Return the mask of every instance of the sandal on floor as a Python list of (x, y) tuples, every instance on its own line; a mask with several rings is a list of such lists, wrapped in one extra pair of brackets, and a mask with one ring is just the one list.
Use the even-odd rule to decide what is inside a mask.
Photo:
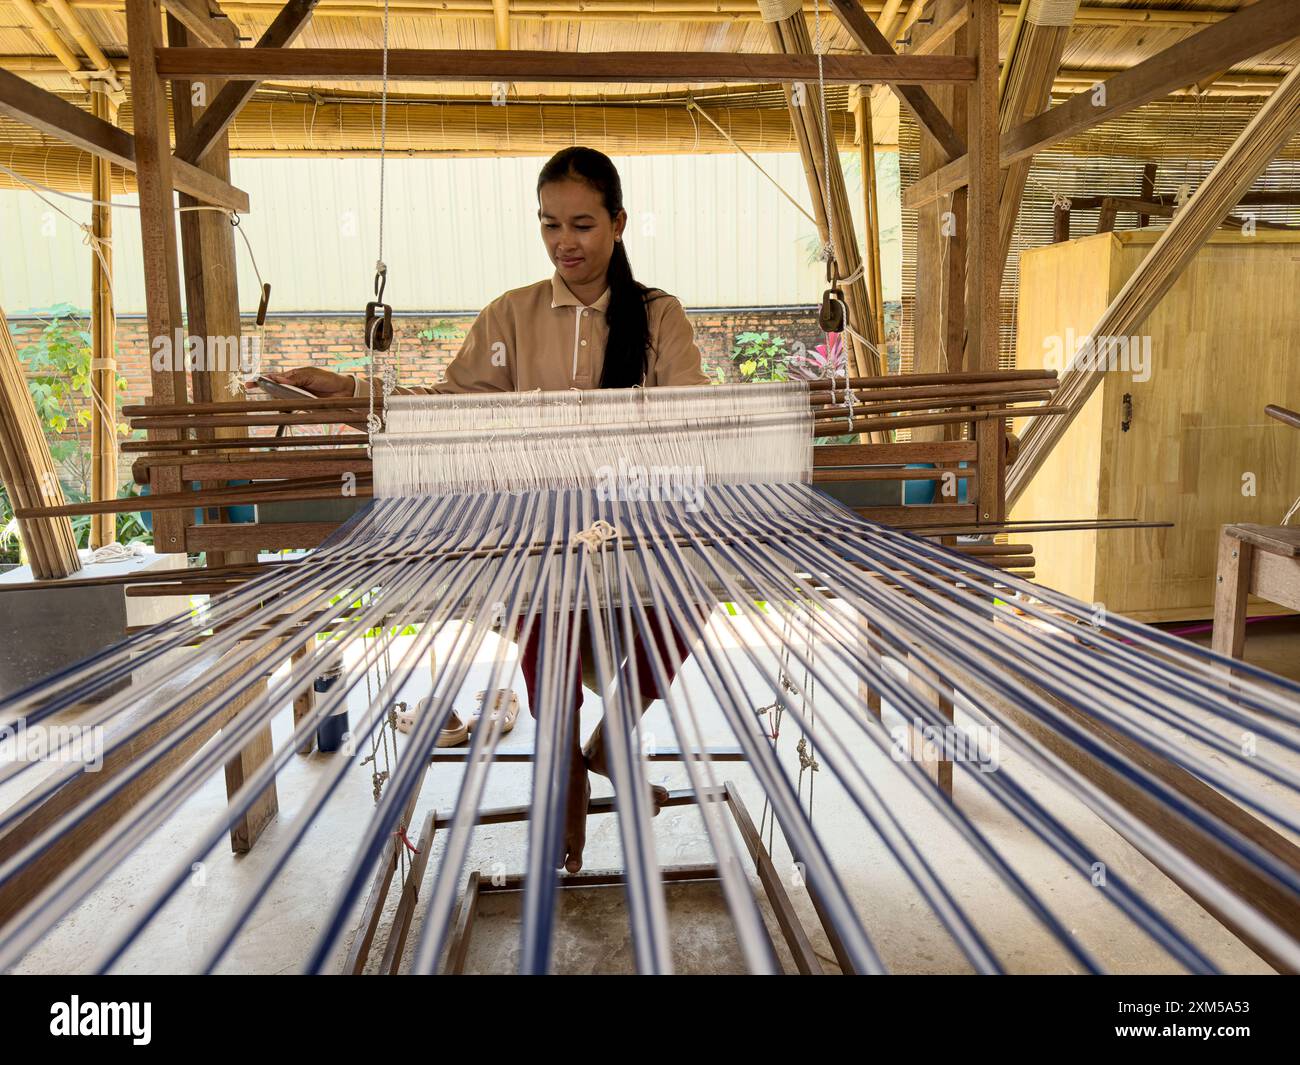
[[(501, 719), (501, 734), (508, 733), (514, 728), (520, 711), (520, 701), (518, 696), (512, 689), (497, 689), (493, 692), (494, 697), (489, 719), (494, 720)], [(478, 724), (483, 714), (487, 694), (486, 690), (475, 693), (478, 704), (476, 711), (470, 718), (467, 727), (471, 733)]]
[[(440, 748), (459, 746), (464, 744), (469, 740), (470, 726), (462, 722), (453, 709), (447, 726), (440, 731), (436, 744)], [(396, 714), (396, 726), (399, 732), (406, 734), (412, 733), (420, 713), (424, 710), (426, 701), (422, 699), (411, 709)]]

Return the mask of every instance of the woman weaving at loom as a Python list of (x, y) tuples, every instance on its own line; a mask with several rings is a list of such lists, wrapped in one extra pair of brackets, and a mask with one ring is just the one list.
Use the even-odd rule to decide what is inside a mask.
[[(619, 176), (610, 158), (588, 147), (571, 147), (558, 152), (542, 167), (537, 186), (542, 239), (556, 271), (550, 279), (505, 293), (490, 303), (477, 317), (442, 383), (430, 389), (398, 389), (403, 392), (476, 392), (707, 385), (691, 326), (680, 303), (663, 291), (643, 286), (634, 279), (622, 238), (627, 219)], [(563, 862), (569, 872), (580, 871), (590, 788), (587, 770), (607, 776), (602, 721), (582, 748), (575, 718)], [(267, 376), (322, 396), (365, 395), (366, 381), (311, 366)], [(533, 715), (537, 717), (537, 631), (521, 649), (521, 663)], [(634, 655), (644, 711), (660, 694), (641, 646)], [(582, 681), (595, 691), (597, 684), (589, 634), (584, 625), (581, 642)], [(453, 715), (447, 731), (461, 741), (467, 728)], [(665, 788), (654, 786), (656, 812), (668, 796)], [(684, 660), (690, 650), (674, 632), (678, 652)], [(582, 704), (582, 684), (577, 684), (576, 705)], [(669, 664), (672, 657), (660, 646), (661, 658)]]

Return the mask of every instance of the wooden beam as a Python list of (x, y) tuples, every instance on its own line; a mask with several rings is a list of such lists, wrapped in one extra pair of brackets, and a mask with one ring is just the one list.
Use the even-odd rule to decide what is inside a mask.
[(191, 34), (204, 45), (216, 48), (239, 48), (238, 33), (233, 23), (228, 17), (221, 14), (214, 0), (165, 0), (165, 8)]
[[(107, 159), (126, 169), (138, 172), (135, 137), (125, 131), (6, 70), (0, 69), (0, 113), (101, 158)], [(194, 197), (197, 201), (247, 213), (250, 207), (247, 194), (181, 160), (174, 160), (170, 168), (173, 187)]]
[(941, 20), (935, 22), (929, 34), (921, 41), (910, 48), (906, 54), (913, 55), (933, 54), (969, 21), (970, 9), (968, 5), (962, 5)]
[[(963, 370), (966, 325), (967, 189), (958, 189), (946, 200), (939, 200), (925, 206), (917, 216), (916, 298), (912, 316), (914, 360), (913, 372), (944, 373)], [(967, 109), (964, 86), (936, 87), (932, 97), (960, 137), (966, 137)], [(922, 138), (919, 147), (919, 173), (923, 176), (942, 166), (947, 157), (932, 138)], [(914, 429), (912, 439), (924, 441), (954, 439), (962, 434), (963, 426), (952, 424)], [(940, 54), (965, 54), (969, 26), (962, 26), (946, 41), (936, 47)], [(969, 11), (969, 0), (941, 0), (933, 14), (937, 23), (946, 22), (956, 11)], [(918, 45), (927, 43), (929, 27), (920, 27), (914, 35)]]
[[(1099, 742), (1120, 761), (1107, 762), (1042, 719), (1008, 703), (1003, 708), (1015, 725), (1067, 766), (1076, 771), (1175, 850), (1190, 858), (1195, 866), (1209, 871), (1213, 878), (1293, 936), (1300, 935), (1300, 910), (1295, 895), (1219, 835), (1200, 826), (1207, 821), (1226, 826), (1233, 836), (1263, 850), (1292, 870), (1300, 871), (1300, 851), (1296, 844), (1182, 767), (1116, 729), (1052, 697), (1051, 693), (1035, 689), (1076, 727)], [(1175, 863), (1168, 861), (1150, 839), (1110, 824), (1118, 832), (1218, 920), (1279, 971), (1292, 971), (1264, 936), (1232, 915), (1222, 911), (1200, 885)], [(1123, 767), (1136, 764), (1182, 796), (1191, 805), (1192, 813), (1179, 813), (1133, 781)], [(1108, 824), (1109, 819), (1092, 798), (1083, 798)]]
[[(1300, 36), (1300, 5), (1293, 0), (1260, 0), (1127, 70), (1121, 71), (1097, 87), (1079, 94), (1004, 134), (1000, 144), (1000, 165), (1005, 167), (1086, 130), (1237, 63)], [(912, 210), (968, 182), (968, 160), (962, 156), (908, 188), (902, 196), (903, 206)]]
[[(242, 108), (253, 96), (259, 84), (256, 80), (230, 81), (223, 86), (184, 137), (177, 137), (176, 157), (197, 164), (219, 139)], [(256, 48), (285, 48), (299, 37), (320, 0), (289, 0), (256, 44)]]
[[(973, 166), (969, 188), (967, 213), (968, 241), (966, 324), (967, 328), (966, 369), (987, 372), (997, 370), (1002, 265), (999, 234), (998, 109), (999, 105), (998, 14), (992, 0), (974, 0), (967, 32), (967, 52), (978, 61), (978, 78), (973, 88), (967, 91), (967, 134)], [(999, 419), (985, 419), (971, 425), (971, 436), (976, 440), (978, 477), (976, 500), (979, 521), (999, 523), (1004, 519), (1004, 423)]]
[[(1045, 111), (1050, 104), (1051, 87), (1058, 71), (1077, 5), (1075, 0), (1073, 4), (1062, 4), (1050, 9), (1036, 11), (1035, 18), (1050, 18), (1045, 22), (1026, 20), (1006, 63), (999, 115), (999, 136)], [(1005, 270), (1032, 161), (1031, 156), (1017, 161), (1002, 171), (1000, 181), (1000, 271)]]
[[(239, 647), (221, 660), (222, 671), (205, 671), (199, 662), (186, 662), (161, 681), (131, 709), (114, 717), (105, 728), (104, 746), (122, 744), (105, 755), (99, 772), (79, 772), (0, 834), (0, 862), (14, 856), (69, 812), (95, 801), (96, 793), (114, 783), (149, 751), (174, 737), (178, 731), (207, 710), (218, 696), (261, 666), (262, 661), (275, 650), (280, 641), (276, 640), (254, 652)], [(231, 723), (265, 688), (257, 682), (217, 713), (206, 718), (188, 735), (111, 797), (103, 799), (0, 888), (0, 927), (72, 865), (86, 849), (107, 832), (205, 745), (218, 731)], [(147, 715), (169, 693), (183, 693), (184, 701), (154, 721)], [(219, 675), (194, 692), (184, 692), (187, 686)], [(120, 738), (143, 722), (142, 732), (122, 742)]]
[[(1089, 332), (1090, 337), (1132, 336), (1182, 274), (1184, 269), (1278, 152), (1300, 129), (1300, 64), (1295, 67), (1255, 115), (1188, 202), (1177, 215)], [(1041, 467), (1051, 450), (1057, 445), (1102, 378), (1103, 368), (1070, 369), (1061, 380), (1057, 401), (1066, 407), (1065, 415), (1051, 419), (1051, 425), (1030, 424), (1023, 436), (1021, 450), (1008, 478), (1008, 502), (1014, 503)]]
[[(157, 341), (174, 349), (173, 338), (182, 333), (181, 302), (167, 98), (163, 82), (157, 76), (149, 57), (160, 42), (161, 10), (158, 0), (129, 0), (126, 10), (135, 137), (133, 154), (136, 164), (149, 352)], [(151, 359), (151, 397), (155, 402), (176, 403), (189, 401), (183, 352), (173, 351), (169, 363), (160, 367)], [(185, 527), (193, 523), (191, 509), (153, 511), (155, 548), (161, 552), (185, 551)], [(155, 495), (170, 495), (180, 491), (179, 469), (162, 469), (150, 492)], [(176, 429), (149, 430), (150, 440), (169, 441), (182, 438)]]
[[(904, 85), (898, 84), (891, 86), (902, 104), (916, 119), (920, 126), (937, 144), (947, 161), (965, 154), (965, 145), (928, 93), (917, 84)], [(869, 55), (883, 58), (898, 57), (886, 38), (868, 16), (857, 0), (832, 0), (839, 19), (855, 42)], [(957, 59), (962, 57), (932, 56), (927, 58)], [(928, 57), (908, 56), (903, 58), (919, 59)]]
[[(388, 52), (389, 80), (524, 82), (600, 82), (666, 84), (818, 82), (820, 68), (816, 56), (665, 51), (560, 53), (549, 51), (516, 51), (433, 49), (393, 49)], [(380, 49), (159, 49), (156, 54), (157, 72), (166, 80), (185, 80), (208, 77), (314, 81), (318, 83), (381, 79), (384, 55)], [(975, 79), (974, 63), (962, 56), (826, 56), (822, 59), (827, 83), (852, 84), (863, 82), (923, 84), (965, 83)]]

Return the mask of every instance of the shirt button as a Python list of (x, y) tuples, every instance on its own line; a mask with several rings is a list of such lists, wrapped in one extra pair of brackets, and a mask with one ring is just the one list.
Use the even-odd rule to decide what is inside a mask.
[(581, 341), (581, 346), (587, 346), (587, 342), (585, 339)]
[(589, 312), (589, 310), (585, 309), (582, 312), (582, 316), (584, 317), (588, 316)]

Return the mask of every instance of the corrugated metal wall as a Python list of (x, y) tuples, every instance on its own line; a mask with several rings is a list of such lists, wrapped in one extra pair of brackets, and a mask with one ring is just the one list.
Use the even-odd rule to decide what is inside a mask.
[[(629, 211), (628, 246), (637, 277), (678, 295), (687, 306), (775, 306), (818, 302), (825, 272), (815, 259), (815, 230), (748, 161), (739, 155), (619, 157)], [(475, 310), (502, 292), (547, 277), (551, 270), (537, 233), (534, 186), (540, 161), (533, 158), (388, 159), (384, 258), (390, 268), (386, 298), (401, 311)], [(378, 159), (237, 159), (232, 160), (233, 182), (248, 191), (254, 210), (242, 222), (262, 277), (273, 285), (273, 311), (359, 311), (370, 296), (378, 241)], [(0, 191), (0, 303), (12, 315), (62, 302), (84, 306), (89, 298), (89, 257), (79, 228), (29, 191)], [(138, 218), (133, 210), (114, 210), (115, 304), (120, 314), (143, 310)], [(878, 162), (885, 230), (886, 297), (896, 300), (900, 281), (897, 155), (881, 154)], [(805, 180), (798, 155), (772, 152), (755, 157), (767, 172), (808, 207)], [(259, 287), (245, 245), (238, 240), (241, 305), (247, 312), (257, 307)], [(80, 222), (89, 221), (88, 205), (50, 194), (48, 200)], [(860, 203), (857, 155), (843, 155), (852, 203)]]

